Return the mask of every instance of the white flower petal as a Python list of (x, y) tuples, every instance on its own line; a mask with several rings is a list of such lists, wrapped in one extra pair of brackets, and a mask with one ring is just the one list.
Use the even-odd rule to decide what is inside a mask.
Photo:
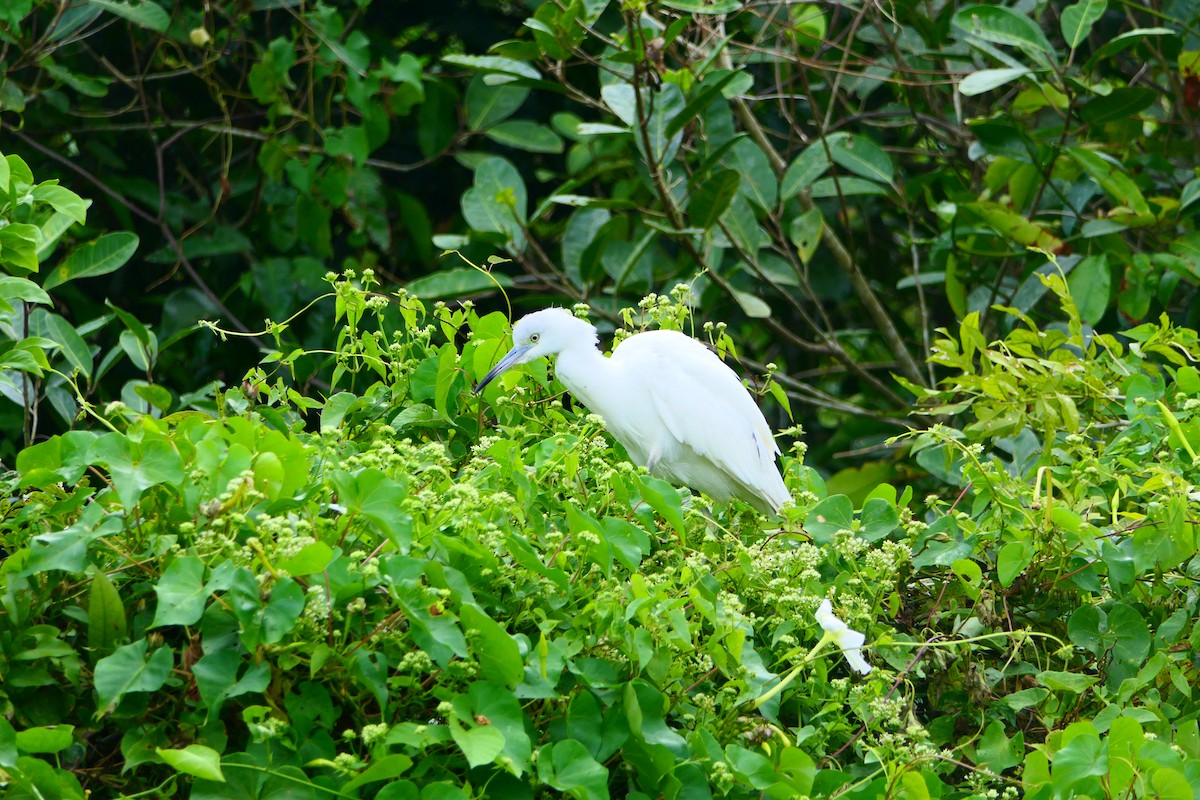
[(829, 599), (824, 599), (815, 613), (815, 618), (825, 632), (831, 634), (852, 669), (861, 674), (868, 674), (872, 668), (862, 655), (861, 648), (866, 640), (865, 634), (852, 629), (834, 614)]
[(872, 669), (871, 665), (863, 658), (859, 649), (855, 648), (851, 649), (844, 649), (843, 654), (847, 662), (852, 669), (857, 672), (864, 675), (870, 673)]

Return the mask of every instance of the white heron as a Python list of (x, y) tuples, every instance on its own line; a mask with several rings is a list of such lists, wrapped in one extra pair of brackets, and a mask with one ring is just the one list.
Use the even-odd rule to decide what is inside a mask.
[(702, 491), (720, 503), (735, 497), (747, 501), (763, 513), (776, 513), (791, 499), (775, 460), (779, 450), (767, 421), (738, 376), (707, 347), (685, 334), (665, 330), (642, 332), (622, 341), (608, 359), (597, 350), (598, 336), (595, 327), (562, 308), (549, 308), (522, 317), (513, 328), (513, 348), (477, 383), (475, 394), (507, 369), (543, 357), (554, 357), (555, 375), (577, 400), (604, 419), (607, 428), (637, 462), (658, 477)]

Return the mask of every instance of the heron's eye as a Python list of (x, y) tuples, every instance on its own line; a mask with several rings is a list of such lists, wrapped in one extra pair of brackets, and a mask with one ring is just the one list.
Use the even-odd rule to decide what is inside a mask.
[(530, 343), (535, 344), (540, 340), (540, 334), (536, 333), (530, 335), (530, 340), (529, 338)]

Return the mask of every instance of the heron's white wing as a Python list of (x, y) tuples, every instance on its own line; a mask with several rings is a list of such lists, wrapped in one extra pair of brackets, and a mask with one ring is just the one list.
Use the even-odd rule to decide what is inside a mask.
[(779, 450), (764, 416), (735, 373), (701, 343), (683, 334), (669, 331), (652, 331), (634, 336), (619, 345), (613, 357), (644, 376), (655, 407), (670, 435), (730, 474), (749, 489), (781, 501), (780, 490), (787, 495), (774, 460)]

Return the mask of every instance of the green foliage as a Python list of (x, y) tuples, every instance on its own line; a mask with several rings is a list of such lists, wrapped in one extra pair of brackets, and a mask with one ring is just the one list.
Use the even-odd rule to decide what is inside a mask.
[[(54, 256), (64, 235), (76, 225), (85, 223), (89, 202), (53, 180), (37, 183), (29, 167), (19, 156), (0, 153), (0, 266), (4, 274), (0, 275), (0, 395), (23, 411), (20, 429), (29, 445), (37, 431), (38, 408), (45, 399), (68, 425), (85, 404), (94, 384), (123, 353), (113, 350), (96, 366), (96, 353), (83, 337), (112, 319), (110, 314), (78, 327), (53, 311), (53, 303), (48, 291), (74, 280), (111, 273), (123, 266), (135, 252), (139, 239), (131, 233), (108, 233), (86, 244), (70, 247), (64, 256)], [(122, 338), (121, 350), (148, 374), (157, 354), (157, 344), (150, 350), (153, 334), (127, 315), (121, 317), (140, 331)], [(40, 286), (34, 279), (51, 258), (58, 264), (46, 272)], [(16, 441), (0, 448), (0, 456), (12, 457)], [(140, 389), (153, 389), (143, 380)]]
[[(1188, 4), (1157, 10), (1103, 3), (921, 6), (664, 2), (620, 7), (602, 0), (535, 5), (517, 34), (484, 25), (490, 6), (455, 23), (471, 53), (422, 24), (396, 31), (369, 2), (302, 6), (22, 1), (0, 9), (0, 120), (9, 154), (0, 160), (0, 456), (16, 470), (0, 474), (0, 776), (5, 796), (381, 797), (674, 797), (1193, 796), (1200, 787), (1195, 469), (1200, 446), (1200, 348), (1194, 328), (1197, 52)], [(797, 505), (767, 524), (742, 505), (717, 509), (637, 470), (538, 363), (501, 377), (478, 398), (469, 389), (507, 347), (507, 315), (487, 311), (505, 288), (531, 285), (574, 300), (603, 327), (687, 329), (767, 378), (761, 393), (818, 406), (831, 448), (880, 445), (911, 394), (933, 424), (903, 437), (903, 455), (822, 480), (795, 444), (784, 466)], [(50, 178), (64, 169), (95, 186), (96, 207)], [(853, 631), (865, 632), (870, 675), (851, 673)], [(488, 266), (439, 264), (442, 246)], [(216, 335), (175, 347), (204, 317)]]
[[(773, 529), (740, 504), (716, 509), (634, 469), (604, 435), (600, 419), (568, 406), (541, 364), (522, 367), (475, 397), (470, 387), (508, 347), (503, 315), (377, 294), (370, 272), (329, 278), (340, 329), (331, 394), (322, 404), (296, 393), (288, 380), (294, 356), (277, 350), (208, 413), (123, 414), (108, 432), (72, 431), (21, 451), (0, 519), (4, 696), (12, 734), (0, 748), (12, 786), (28, 793), (161, 792), (212, 798), (287, 792), (313, 797), (528, 796), (546, 788), (576, 796), (876, 796), (898, 786), (920, 796), (1017, 789), (1034, 796), (1139, 796), (1190, 790), (1199, 755), (1194, 694), (1195, 551), (1190, 476), (1200, 439), (1200, 375), (1187, 361), (1199, 355), (1195, 333), (1163, 322), (1126, 331), (1125, 340), (1087, 332), (1062, 276), (1045, 277), (1069, 322), (1041, 331), (1026, 318), (1003, 341), (987, 342), (974, 315), (934, 345), (939, 365), (953, 373), (938, 390), (924, 390), (928, 414), (970, 414), (961, 432), (941, 425), (911, 435), (917, 462), (959, 489), (954, 503), (880, 485), (859, 504), (828, 491), (795, 447), (784, 469), (797, 503)], [(687, 292), (647, 300), (625, 319), (675, 328), (688, 325)], [(860, 629), (875, 670), (855, 678), (837, 652)], [(840, 623), (818, 622), (817, 607), (832, 595)]]
[[(682, 281), (693, 285), (699, 318), (730, 319), (750, 368), (780, 367), (777, 394), (808, 409), (818, 464), (839, 450), (859, 451), (890, 436), (910, 399), (890, 382), (890, 370), (925, 388), (938, 378), (926, 366), (934, 330), (979, 312), (981, 331), (998, 336), (1012, 320), (991, 310), (996, 302), (1032, 315), (1054, 310), (1039, 280), (1050, 252), (1070, 279), (1084, 321), (1107, 332), (1169, 312), (1194, 324), (1196, 211), (1196, 9), (1185, 2), (1155, 10), (1103, 2), (865, 6), (853, 15), (840, 4), (723, 2), (470, 4), (470, 14), (451, 1), (396, 16), (376, 2), (342, 0), (280, 11), (271, 3), (92, 2), (65, 11), (54, 0), (22, 0), (0, 17), (0, 115), (11, 147), (41, 174), (73, 174), (98, 201), (82, 240), (97, 240), (68, 269), (82, 280), (56, 294), (56, 313), (78, 328), (108, 312), (97, 302), (106, 295), (167, 342), (202, 318), (248, 334), (262, 317), (281, 319), (318, 292), (328, 267), (371, 268), (427, 299), (499, 301), (496, 290), (517, 285), (589, 304), (601, 325), (615, 324), (618, 310)], [(161, 409), (167, 398), (128, 381), (174, 385), (226, 381), (252, 365), (253, 350), (216, 359), (213, 341), (192, 339), (193, 352), (166, 351), (149, 377), (139, 362), (82, 394), (97, 403), (138, 398)], [(330, 319), (324, 311), (299, 320), (285, 332), (289, 350), (326, 351)], [(491, 284), (437, 261), (438, 249), (459, 249), (478, 263), (500, 251), (510, 258)], [(67, 389), (51, 392), (39, 419), (68, 428), (72, 403)], [(308, 356), (295, 363), (301, 381), (329, 382), (327, 360)], [(108, 275), (106, 254), (122, 254), (132, 234), (146, 245), (138, 257)], [(79, 337), (108, 353), (122, 332), (115, 327)], [(13, 228), (12, 252), (29, 260), (29, 241)], [(884, 478), (890, 462), (869, 465)]]
[[(262, 793), (281, 780), (307, 795), (401, 793), (453, 785), (472, 795), (543, 785), (587, 797), (661, 792), (674, 785), (708, 783), (722, 793), (809, 791), (816, 771), (812, 756), (846, 744), (850, 728), (811, 729), (806, 750), (789, 743), (781, 728), (850, 693), (883, 694), (886, 684), (837, 682), (819, 696), (771, 687), (785, 668), (825, 673), (838, 663), (807, 652), (821, 637), (812, 613), (831, 585), (859, 586), (845, 601), (856, 625), (878, 616), (896, 579), (902, 545), (813, 547), (802, 534), (764, 536), (745, 507), (704, 511), (673, 488), (632, 468), (603, 436), (598, 418), (566, 408), (545, 375), (515, 376), (476, 399), (469, 387), (504, 349), (507, 327), (501, 315), (427, 306), (403, 292), (395, 303), (339, 278), (332, 284), (343, 328), (334, 393), (318, 407), (320, 430), (307, 433), (278, 352), (245, 385), (219, 397), (218, 413), (128, 417), (114, 432), (74, 432), (21, 451), (0, 533), (11, 555), (0, 569), (6, 591), (6, 703), (20, 731), (42, 724), (73, 725), (88, 790), (133, 792), (194, 777), (193, 794)], [(9, 766), (39, 791), (78, 796), (73, 769), (46, 763)], [(795, 461), (788, 476), (804, 503), (820, 480)], [(684, 306), (654, 302), (652, 317), (676, 326), (687, 318)], [(871, 555), (866, 566), (848, 559), (865, 547)], [(124, 759), (121, 772), (91, 768)], [(42, 699), (52, 687), (59, 700), (49, 708)]]

